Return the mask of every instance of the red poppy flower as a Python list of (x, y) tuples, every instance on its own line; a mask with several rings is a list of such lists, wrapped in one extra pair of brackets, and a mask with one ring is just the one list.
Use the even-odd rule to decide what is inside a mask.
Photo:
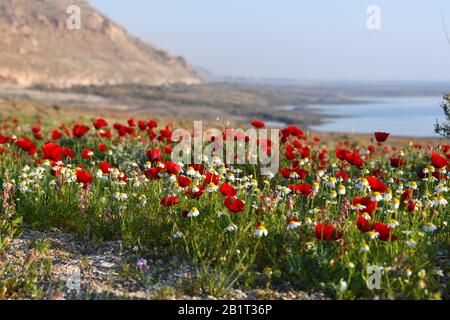
[(378, 143), (379, 142), (385, 142), (389, 136), (390, 134), (391, 133), (383, 132), (375, 132), (375, 137)]
[(100, 136), (103, 138), (108, 138), (109, 140), (112, 136), (112, 132), (109, 130), (105, 130), (107, 129), (103, 130), (100, 132)]
[(303, 184), (296, 184), (298, 185), (291, 184), (293, 185), (289, 185), (290, 190), (295, 193), (304, 195), (305, 197), (309, 196), (312, 192), (312, 187), (310, 184), (306, 183), (301, 183)]
[(135, 128), (130, 126), (122, 126), (119, 130), (119, 134), (120, 136), (133, 135), (135, 134)]
[(285, 148), (286, 148), (286, 153), (285, 155), (288, 160), (294, 160), (296, 158), (297, 154), (296, 150), (289, 144), (287, 144)]
[(365, 212), (371, 215), (376, 211), (377, 207), (377, 203), (376, 201), (372, 201), (370, 197), (366, 197), (362, 198), (358, 197), (355, 197), (352, 202), (352, 205), (355, 206), (358, 204), (362, 205), (366, 208), (359, 210), (359, 213), (363, 213)]
[(413, 191), (411, 190), (413, 189), (408, 189), (404, 191), (401, 196), (401, 200), (407, 202), (409, 202), (411, 200)]
[(414, 212), (416, 205), (416, 203), (412, 200), (410, 200), (407, 207), (408, 212)]
[(204, 165), (198, 164), (193, 164), (189, 166), (191, 167), (196, 171), (197, 171), (201, 174), (203, 174), (205, 170), (205, 169)]
[(68, 147), (65, 147), (63, 150), (63, 155), (67, 158), (71, 158), (72, 160), (75, 156), (75, 153)]
[(307, 176), (308, 172), (307, 171), (300, 168), (292, 168), (294, 169), (286, 168), (282, 168), (280, 171), (283, 177), (287, 179), (294, 179), (291, 177), (295, 177), (295, 179), (303, 179)]
[(342, 233), (337, 231), (332, 225), (326, 224), (317, 224), (316, 228), (315, 233), (316, 238), (320, 240), (329, 240), (331, 239), (336, 240), (342, 238)]
[(35, 133), (34, 136), (36, 140), (41, 140), (43, 139), (43, 135), (42, 132), (37, 132), (39, 133)]
[(286, 168), (282, 168), (280, 171), (281, 175), (285, 178), (288, 179), (290, 178), (291, 170), (292, 169)]
[(379, 234), (377, 238), (383, 241), (389, 241), (387, 240), (393, 241), (397, 240), (397, 236), (393, 235), (392, 234), (392, 229), (387, 226), (387, 225), (383, 223), (375, 222), (373, 226), (376, 233), (377, 232)]
[(290, 136), (295, 136), (298, 138), (303, 138), (304, 134), (302, 130), (297, 127), (293, 125), (288, 126), (288, 127), (281, 130), (282, 138), (285, 139)]
[(443, 168), (449, 165), (449, 161), (441, 156), (435, 152), (433, 152), (431, 156), (431, 161), (434, 167), (439, 168)]
[(152, 180), (157, 180), (161, 178), (159, 174), (161, 172), (165, 171), (163, 168), (159, 167), (155, 167), (144, 170), (144, 174), (146, 175), (146, 177)]
[(171, 142), (172, 134), (171, 130), (170, 129), (166, 127), (165, 129), (160, 130), (160, 136), (157, 138), (161, 141), (168, 140), (166, 141)]
[(191, 198), (196, 199), (202, 196), (205, 190), (205, 188), (202, 184), (201, 186), (199, 186), (197, 191), (195, 192), (191, 189), (187, 190), (187, 196), (188, 194)]
[(87, 160), (90, 159), (91, 159), (91, 157), (90, 153), (94, 151), (92, 149), (88, 149), (84, 148), (82, 152), (82, 157)]
[(308, 147), (302, 147), (304, 148), (300, 148), (300, 152), (303, 159), (311, 157), (310, 156), (310, 148)]
[(113, 128), (120, 134), (118, 135), (122, 137), (124, 136), (128, 133), (127, 132), (126, 126), (123, 125), (117, 122), (116, 122), (114, 123), (113, 124)]
[(347, 172), (340, 171), (336, 173), (336, 178), (340, 178), (344, 181), (348, 180), (349, 176)]
[(294, 146), (298, 149), (302, 148), (302, 143), (298, 140), (294, 140), (293, 145), (294, 143)]
[(151, 129), (157, 128), (158, 126), (157, 122), (154, 120), (150, 120), (147, 122), (147, 126)]
[(144, 121), (140, 120), (138, 122), (138, 126), (141, 131), (145, 131), (147, 129), (147, 125)]
[(190, 179), (184, 176), (179, 176), (177, 177), (178, 185), (183, 188), (184, 188), (190, 185), (191, 181)]
[(52, 132), (51, 139), (53, 140), (57, 140), (61, 138), (62, 137), (62, 133), (61, 132), (57, 130), (53, 130)]
[(244, 211), (245, 207), (245, 203), (241, 200), (235, 197), (227, 197), (224, 202), (225, 206), (233, 213), (236, 213)]
[(93, 179), (92, 175), (87, 172), (83, 170), (77, 170), (76, 173), (77, 180), (78, 182), (83, 184), (84, 186), (85, 189), (89, 183), (90, 184), (93, 180)]
[(317, 224), (316, 228), (315, 233), (316, 238), (322, 240), (330, 240), (333, 236), (334, 230), (333, 226), (332, 226), (328, 224)]
[(395, 168), (398, 168), (404, 166), (406, 164), (406, 160), (402, 158), (390, 158), (390, 165)]
[(262, 121), (257, 120), (253, 120), (251, 123), (253, 127), (258, 128), (265, 128), (265, 123)]
[(155, 133), (150, 129), (147, 129), (147, 132), (149, 136), (149, 140), (151, 141), (155, 141), (156, 137), (157, 137)]
[(100, 165), (100, 167), (101, 171), (105, 174), (109, 174), (110, 173), (110, 169), (114, 168), (107, 162), (102, 162)]
[(167, 154), (171, 154), (172, 152), (172, 147), (170, 145), (166, 145), (165, 147), (164, 145), (164, 152)]
[(95, 128), (96, 129), (100, 129), (106, 127), (108, 125), (106, 121), (104, 119), (100, 118), (99, 118), (95, 120), (93, 124)]
[(5, 144), (10, 142), (11, 141), (11, 137), (7, 137), (0, 134), (0, 144)]
[(355, 167), (360, 168), (363, 166), (363, 162), (359, 154), (355, 152), (356, 153), (351, 153), (347, 154), (345, 160), (349, 163), (355, 166)]
[(169, 174), (175, 174), (175, 175), (181, 172), (182, 169), (181, 168), (179, 165), (173, 162), (167, 162), (165, 165), (166, 169)]
[(136, 126), (135, 120), (134, 119), (130, 119), (127, 121), (129, 126), (132, 127)]
[(384, 183), (375, 177), (373, 176), (371, 176), (367, 178), (369, 184), (372, 190), (377, 192), (384, 193), (388, 188)]
[(342, 148), (338, 148), (337, 150), (336, 148), (335, 154), (338, 159), (343, 161), (346, 160), (349, 155), (351, 155), (351, 152), (349, 150)]
[(286, 151), (285, 158), (289, 160), (294, 160), (297, 156), (297, 152), (293, 151), (292, 152), (290, 151)]
[(32, 126), (32, 130), (33, 134), (37, 134), (37, 133), (41, 132), (41, 128), (37, 126), (33, 127)]
[(165, 207), (170, 207), (178, 204), (179, 202), (179, 198), (176, 196), (171, 196), (167, 197), (164, 197), (161, 201), (160, 203)]
[(223, 183), (220, 188), (219, 191), (220, 191), (222, 195), (229, 197), (234, 197), (237, 195), (237, 191), (229, 184), (227, 183)]
[(108, 151), (108, 146), (105, 144), (98, 144), (98, 146), (97, 146), (99, 151), (104, 152)]
[(78, 138), (80, 138), (84, 136), (89, 130), (89, 127), (83, 125), (75, 124), (72, 131), (73, 131), (73, 135)]
[(447, 175), (444, 174), (438, 171), (434, 171), (433, 173), (432, 171), (432, 176), (439, 180), (446, 180), (448, 179)]
[(55, 143), (51, 142), (47, 143), (42, 146), (43, 156), (44, 159), (55, 161), (61, 161), (63, 156), (63, 148), (59, 145)]
[(150, 149), (152, 150), (148, 150), (146, 153), (148, 160), (153, 162), (157, 161), (161, 161), (162, 157), (161, 150), (159, 149)]
[(30, 140), (26, 138), (21, 138), (16, 140), (16, 145), (21, 149), (26, 152), (30, 155), (34, 155), (36, 152), (36, 145)]
[(370, 222), (367, 220), (361, 215), (359, 215), (357, 220), (356, 223), (358, 229), (363, 232), (367, 232), (371, 230), (372, 230), (372, 228)]
[(442, 147), (442, 152), (446, 154), (447, 153), (450, 151), (450, 145), (443, 144), (441, 147)]
[(213, 183), (216, 185), (219, 183), (219, 176), (214, 174), (209, 173), (205, 175), (204, 183), (206, 184)]

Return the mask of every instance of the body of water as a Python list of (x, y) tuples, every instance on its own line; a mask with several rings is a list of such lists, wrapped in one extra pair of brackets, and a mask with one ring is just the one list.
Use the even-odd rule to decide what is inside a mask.
[(369, 103), (321, 105), (316, 107), (320, 109), (322, 113), (332, 116), (338, 116), (338, 118), (328, 120), (322, 125), (314, 127), (313, 130), (323, 131), (340, 132), (371, 133), (377, 131), (382, 131), (389, 132), (394, 135), (411, 136), (419, 136), (423, 137), (436, 136), (434, 132), (434, 126), (437, 120), (442, 121), (444, 117), (440, 103), (443, 101), (441, 96), (427, 96), (423, 97), (373, 97), (363, 98), (365, 101), (373, 101)]

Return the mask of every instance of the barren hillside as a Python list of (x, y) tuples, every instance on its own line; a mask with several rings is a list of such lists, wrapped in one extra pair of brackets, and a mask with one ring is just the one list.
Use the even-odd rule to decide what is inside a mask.
[[(25, 85), (44, 84), (64, 87), (74, 85), (137, 83), (152, 85), (162, 85), (175, 83), (194, 84), (202, 82), (182, 58), (174, 57), (168, 53), (143, 42), (129, 34), (126, 30), (97, 11), (87, 1), (77, 0), (0, 0), (0, 82)], [(74, 3), (81, 8), (81, 30), (71, 30), (67, 28), (67, 8)]]

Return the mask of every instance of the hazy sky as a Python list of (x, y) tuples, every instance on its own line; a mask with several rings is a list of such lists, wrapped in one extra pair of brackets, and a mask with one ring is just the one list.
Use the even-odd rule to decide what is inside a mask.
[[(328, 79), (359, 80), (450, 80), (450, 46), (446, 39), (441, 18), (443, 14), (450, 34), (450, 0), (444, 0), (273, 0), (162, 0), (158, 1), (126, 0), (91, 0), (92, 5), (142, 39), (169, 50), (174, 54), (184, 56), (192, 65), (204, 67), (214, 73), (221, 75), (272, 78), (286, 78), (310, 80)], [(381, 30), (369, 30), (365, 24), (369, 16), (366, 12), (369, 5), (378, 5), (381, 10)]]

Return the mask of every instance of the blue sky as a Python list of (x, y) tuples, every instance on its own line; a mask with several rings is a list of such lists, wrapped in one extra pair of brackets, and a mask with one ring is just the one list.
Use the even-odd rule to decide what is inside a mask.
[[(223, 75), (262, 78), (283, 78), (312, 80), (450, 80), (450, 46), (446, 40), (441, 18), (443, 14), (450, 34), (450, 0), (307, 0), (174, 0), (149, 1), (135, 0), (91, 0), (92, 4), (106, 15), (126, 27), (129, 31), (142, 39), (186, 58), (192, 65), (201, 66), (216, 74)], [(369, 5), (378, 5), (381, 10), (381, 30), (368, 30), (366, 23), (368, 16), (366, 10)]]

